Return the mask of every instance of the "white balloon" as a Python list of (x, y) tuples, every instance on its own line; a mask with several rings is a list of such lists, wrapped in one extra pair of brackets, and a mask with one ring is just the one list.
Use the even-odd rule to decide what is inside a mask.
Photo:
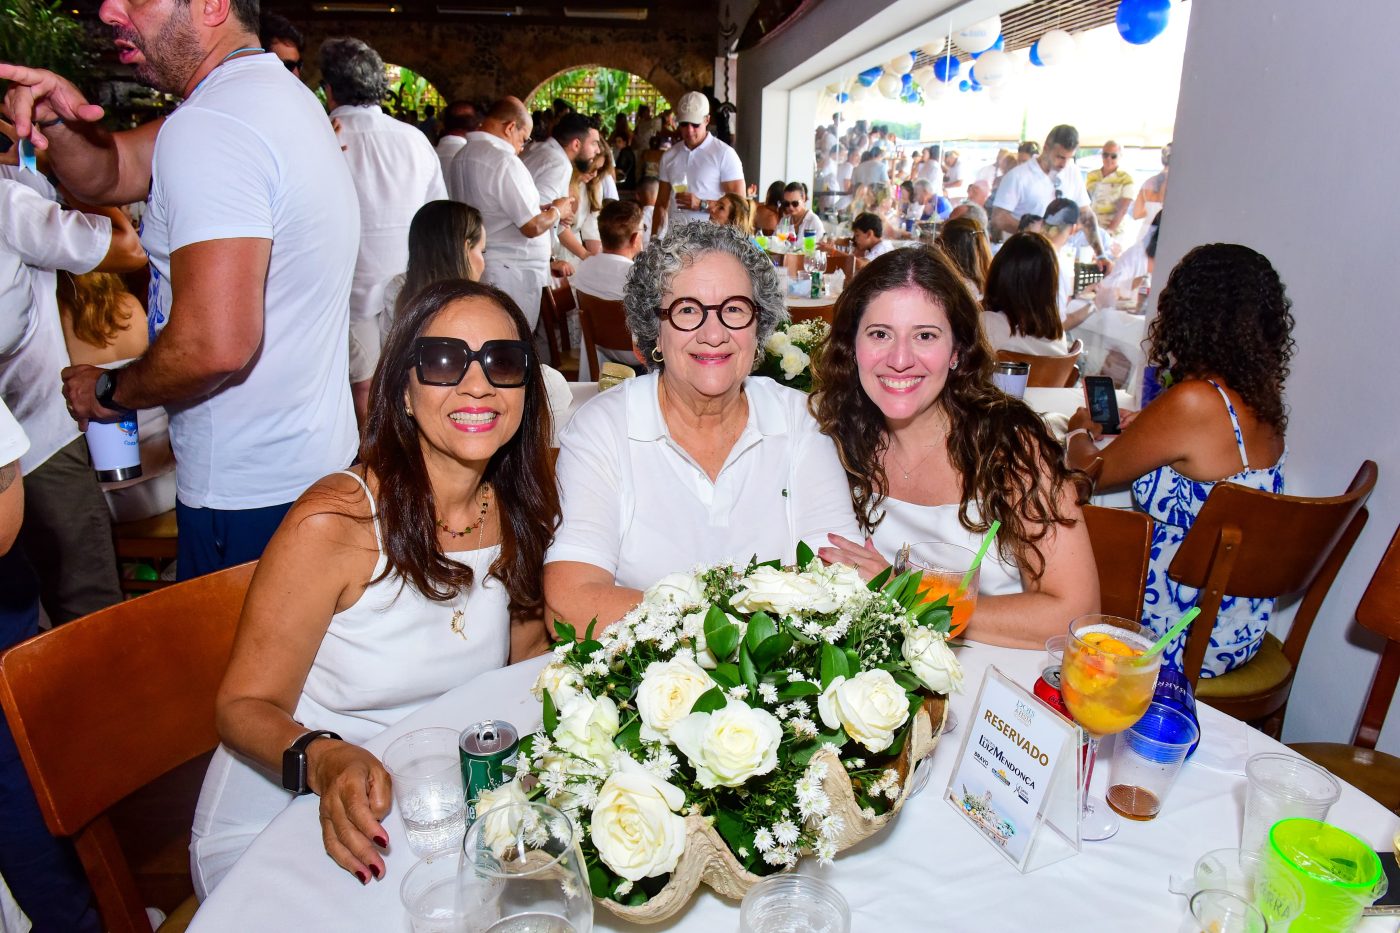
[(953, 41), (962, 49), (971, 54), (979, 54), (989, 49), (994, 45), (1001, 33), (1001, 18), (995, 15), (979, 22), (970, 25), (953, 33)]
[(824, 93), (833, 97), (840, 92), (839, 86), (835, 84), (831, 84), (824, 89)]
[(915, 82), (926, 89), (932, 84), (937, 83), (932, 66), (920, 66), (911, 73)]
[(889, 62), (884, 66), (886, 73), (893, 73), (899, 75), (911, 72), (913, 65), (913, 56), (905, 54), (898, 56)]
[(1002, 51), (992, 49), (981, 54), (975, 63), (975, 73), (977, 82), (988, 88), (994, 88), (1006, 82), (1011, 75), (1014, 62), (1010, 55)]
[(1047, 31), (1040, 39), (1038, 45), (1038, 55), (1042, 63), (1046, 66), (1054, 67), (1065, 64), (1072, 60), (1078, 47), (1074, 39), (1068, 32), (1058, 29)]
[(864, 100), (870, 95), (870, 89), (857, 81), (850, 89), (849, 93), (851, 101), (858, 102)]
[(920, 47), (920, 51), (931, 58), (936, 58), (943, 53), (947, 46), (947, 40), (943, 36), (927, 43)]
[(903, 88), (903, 83), (898, 75), (887, 72), (880, 77), (877, 83), (880, 93), (889, 98), (895, 98), (900, 94)]

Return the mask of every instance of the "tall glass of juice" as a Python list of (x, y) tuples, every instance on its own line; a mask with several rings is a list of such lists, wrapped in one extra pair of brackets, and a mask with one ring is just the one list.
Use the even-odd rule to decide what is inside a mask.
[(894, 573), (901, 573), (907, 570), (916, 570), (922, 573), (919, 591), (925, 602), (931, 602), (946, 595), (952, 613), (950, 637), (957, 637), (967, 628), (974, 612), (977, 600), (980, 572), (974, 571), (964, 590), (962, 586), (963, 580), (976, 558), (975, 551), (959, 545), (941, 542), (921, 542), (907, 546), (901, 550), (894, 563)]

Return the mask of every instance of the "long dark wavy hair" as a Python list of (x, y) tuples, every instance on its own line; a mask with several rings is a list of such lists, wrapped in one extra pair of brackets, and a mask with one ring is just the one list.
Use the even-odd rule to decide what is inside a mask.
[(1019, 233), (1007, 239), (991, 262), (986, 284), (983, 303), (987, 310), (1001, 312), (1006, 316), (1012, 334), (1053, 340), (1065, 336), (1058, 307), (1059, 269), (1055, 250), (1048, 239), (1037, 233)]
[[(832, 437), (851, 484), (854, 509), (865, 533), (872, 532), (884, 516), (880, 505), (889, 490), (882, 459), (891, 439), (883, 414), (862, 388), (855, 348), (863, 314), (874, 299), (887, 291), (908, 287), (918, 289), (943, 308), (950, 322), (957, 360), (937, 401), (949, 417), (948, 454), (961, 482), (960, 523), (972, 533), (985, 533), (994, 518), (1003, 524), (997, 540), (1000, 554), (1037, 579), (1044, 573), (1045, 557), (1038, 546), (1052, 525), (1072, 526), (1074, 520), (1063, 514), (1059, 501), (1068, 483), (1081, 498), (1087, 491), (1086, 477), (1063, 466), (1063, 451), (1037, 414), (1021, 401), (1000, 391), (991, 381), (995, 356), (980, 325), (980, 309), (965, 285), (962, 273), (939, 249), (896, 249), (872, 261), (837, 299), (831, 335), (815, 365), (815, 388), (808, 405), (824, 433)], [(970, 508), (976, 505), (980, 516), (975, 522)]]
[[(404, 398), (415, 369), (414, 342), (443, 308), (458, 300), (484, 297), (507, 312), (523, 341), (532, 340), (527, 320), (508, 294), (488, 285), (457, 279), (433, 283), (415, 295), (394, 323), (372, 381), (368, 417), (360, 458), (378, 481), (377, 506), (387, 567), (374, 582), (397, 575), (431, 600), (446, 601), (474, 584), (472, 568), (448, 558), (438, 543), (435, 498), (424, 461), (417, 423), (407, 410)], [(552, 421), (540, 366), (532, 354), (520, 427), (489, 460), (482, 481), (491, 484), (500, 515), (501, 550), (489, 573), (505, 585), (513, 617), (526, 618), (542, 609), (541, 574), (544, 556), (560, 520), (559, 498), (550, 454)]]
[(1216, 243), (1195, 247), (1176, 265), (1158, 296), (1158, 314), (1149, 327), (1150, 362), (1171, 373), (1175, 380), (1216, 376), (1239, 395), (1258, 419), (1284, 435), (1288, 421), (1282, 395), (1295, 345), (1291, 335), (1294, 321), (1283, 283), (1267, 258), (1244, 245)]
[(399, 314), (412, 298), (429, 285), (437, 281), (472, 278), (465, 254), (465, 247), (476, 245), (485, 233), (481, 216), (476, 208), (460, 202), (449, 200), (434, 200), (420, 207), (411, 221), (408, 237), (409, 255), (404, 284), (397, 299), (395, 313)]

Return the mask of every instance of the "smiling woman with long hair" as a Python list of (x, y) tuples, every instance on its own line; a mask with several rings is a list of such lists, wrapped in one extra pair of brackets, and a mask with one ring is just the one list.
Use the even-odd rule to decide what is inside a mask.
[(230, 662), (216, 702), (216, 722), (223, 742), (211, 763), (196, 815), (193, 848), (197, 890), (206, 896), (257, 833), (294, 798), (275, 781), (286, 749), (313, 729), (333, 734), (306, 744), (306, 787), (318, 795), (327, 853), (363, 883), (384, 876), (381, 849), (390, 843), (381, 821), (390, 807), (389, 775), (362, 743), (434, 698), (481, 673), (544, 651), (540, 569), (560, 514), (549, 452), (552, 424), (526, 318), (507, 295), (489, 286), (454, 279), (428, 286), (410, 301), (394, 325), (374, 377), (361, 466), (322, 478), (296, 502), (266, 549), (248, 593)]
[(1076, 476), (1063, 466), (1061, 449), (1039, 417), (1022, 402), (1003, 393), (990, 381), (994, 357), (979, 325), (979, 309), (957, 267), (939, 250), (905, 249), (874, 259), (838, 298), (831, 335), (817, 362), (811, 408), (823, 431), (833, 438), (850, 481), (856, 514), (867, 537), (863, 544), (834, 535), (819, 556), (856, 566), (868, 579), (880, 572), (903, 544), (937, 540), (976, 549), (994, 519), (1002, 522), (995, 549), (981, 564), (979, 600), (967, 634), (974, 640), (1019, 647), (1040, 647), (1048, 636), (1062, 632), (1068, 619), (1098, 609), (1098, 579), (1078, 501), (1081, 488)]

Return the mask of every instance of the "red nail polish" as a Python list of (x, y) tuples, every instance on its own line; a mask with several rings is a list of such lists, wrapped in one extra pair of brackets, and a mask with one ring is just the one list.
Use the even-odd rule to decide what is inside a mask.
[(388, 844), (387, 836), (382, 835), (378, 835), (374, 837), (374, 841), (380, 848), (387, 848)]
[(362, 885), (367, 884), (369, 879), (363, 872), (356, 870), (355, 875)]
[(381, 869), (376, 865), (370, 865), (369, 867), (372, 875), (377, 879), (381, 876)]

